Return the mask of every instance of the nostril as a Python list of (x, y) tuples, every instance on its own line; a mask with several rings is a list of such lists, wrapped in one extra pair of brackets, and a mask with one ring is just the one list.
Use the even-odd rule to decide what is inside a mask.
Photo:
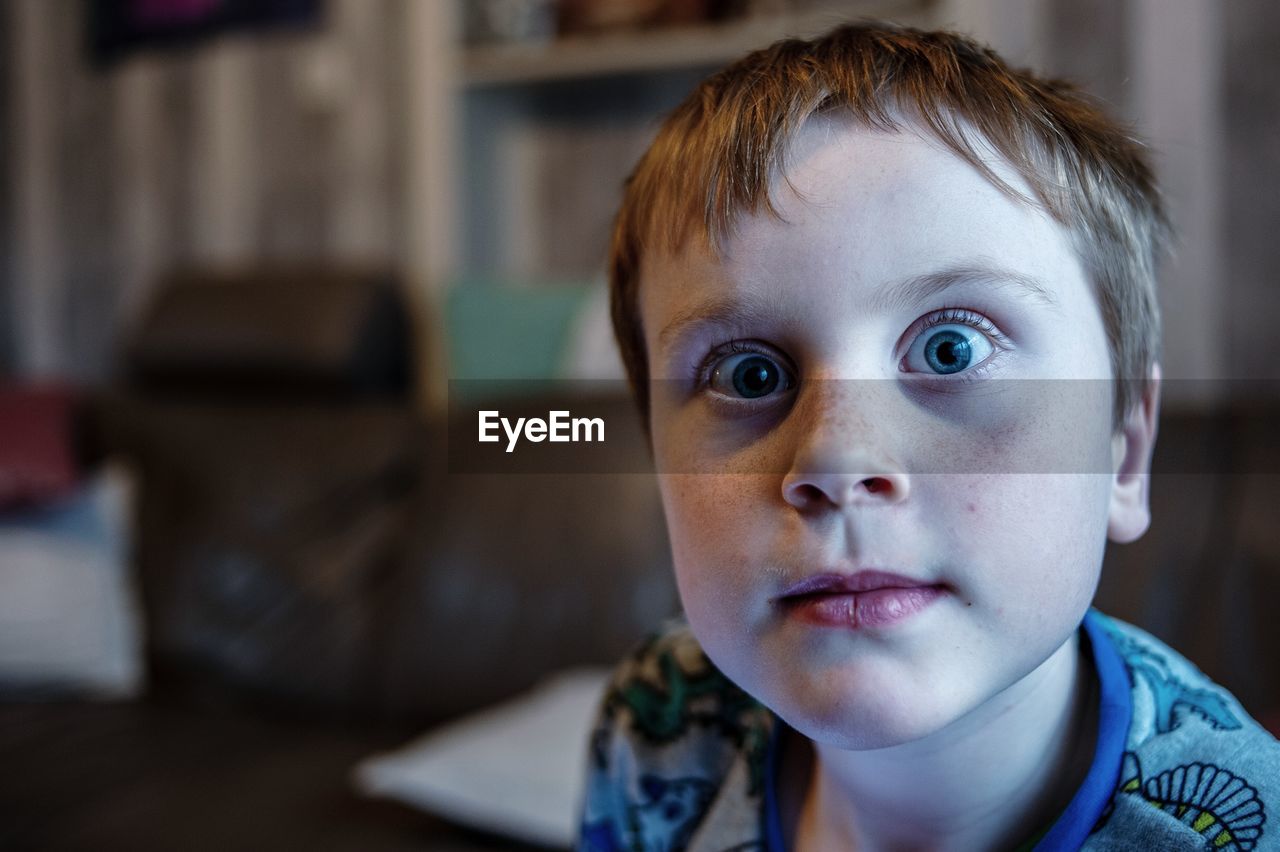
[(796, 487), (795, 492), (799, 497), (803, 505), (807, 506), (823, 499), (825, 495), (821, 489), (814, 485), (808, 483), (804, 483)]
[(849, 506), (869, 500), (874, 503), (897, 502), (906, 499), (909, 488), (906, 478), (895, 474), (797, 474), (793, 473), (786, 477), (783, 484), (783, 498), (798, 509), (808, 510), (820, 505)]

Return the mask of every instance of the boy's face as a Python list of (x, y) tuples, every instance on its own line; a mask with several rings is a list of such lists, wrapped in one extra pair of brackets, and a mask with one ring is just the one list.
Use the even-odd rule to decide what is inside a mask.
[[(933, 734), (1035, 672), (1066, 643), (1092, 602), (1109, 524), (1116, 524), (1116, 468), (1125, 443), (1111, 434), (1110, 354), (1099, 309), (1065, 230), (1032, 206), (1007, 197), (968, 164), (907, 124), (901, 134), (869, 130), (837, 116), (812, 119), (795, 141), (786, 177), (772, 194), (783, 222), (765, 213), (743, 217), (717, 263), (696, 244), (676, 257), (646, 257), (639, 299), (650, 365), (654, 449), (679, 586), (689, 622), (710, 657), (728, 675), (808, 737), (847, 747), (874, 749)], [(852, 575), (871, 570), (898, 575), (916, 591), (862, 592)], [(705, 323), (711, 301), (738, 308), (735, 320)], [(993, 160), (997, 174), (1023, 189), (1010, 167)]]

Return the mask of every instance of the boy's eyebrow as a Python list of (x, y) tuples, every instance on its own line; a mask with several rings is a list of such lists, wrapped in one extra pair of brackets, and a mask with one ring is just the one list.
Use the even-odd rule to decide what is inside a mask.
[(712, 327), (732, 327), (745, 325), (775, 311), (778, 307), (771, 301), (748, 293), (733, 297), (717, 297), (699, 303), (677, 315), (659, 334), (659, 350), (664, 351), (674, 341), (693, 329), (705, 326)]
[(998, 288), (1011, 287), (1024, 297), (1028, 297), (1056, 310), (1061, 309), (1050, 289), (1038, 278), (987, 262), (960, 264), (910, 278), (887, 287), (873, 298), (873, 308), (883, 311), (910, 307), (960, 284), (976, 284)]
[[(1056, 310), (1061, 310), (1050, 290), (1040, 279), (989, 263), (972, 263), (958, 265), (909, 278), (885, 287), (873, 300), (873, 308), (880, 311), (910, 307), (960, 284), (977, 284), (995, 287), (1011, 287), (1022, 295)], [(698, 304), (676, 316), (658, 335), (659, 351), (665, 350), (672, 341), (691, 329), (704, 326), (732, 327), (745, 325), (777, 310), (777, 305), (750, 292), (734, 297), (717, 297)]]

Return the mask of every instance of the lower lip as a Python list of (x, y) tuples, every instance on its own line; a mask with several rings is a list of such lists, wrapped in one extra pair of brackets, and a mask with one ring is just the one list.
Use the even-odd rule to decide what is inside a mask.
[(902, 622), (927, 608), (946, 593), (942, 586), (921, 586), (906, 588), (886, 588), (856, 593), (839, 593), (807, 595), (785, 602), (791, 614), (808, 623), (820, 626), (856, 629), (883, 627)]

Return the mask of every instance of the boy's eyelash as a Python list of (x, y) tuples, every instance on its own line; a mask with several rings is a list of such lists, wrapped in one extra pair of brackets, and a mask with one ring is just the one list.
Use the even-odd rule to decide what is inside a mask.
[(709, 385), (713, 368), (723, 358), (729, 355), (749, 352), (763, 355), (781, 362), (779, 358), (766, 347), (749, 340), (733, 340), (713, 348), (702, 361), (697, 370), (698, 389), (704, 389)]
[(912, 338), (926, 330), (937, 325), (957, 323), (971, 326), (985, 333), (997, 342), (1007, 347), (1011, 345), (1011, 341), (985, 316), (965, 308), (957, 307), (945, 307), (925, 317), (921, 322), (920, 328)]

